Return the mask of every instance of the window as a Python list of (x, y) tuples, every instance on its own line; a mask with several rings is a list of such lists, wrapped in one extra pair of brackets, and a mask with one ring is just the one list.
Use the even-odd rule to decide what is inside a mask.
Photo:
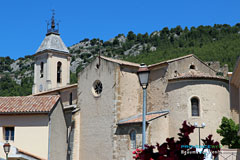
[(4, 127), (4, 140), (8, 141), (9, 140), (15, 141), (14, 140), (14, 127)]
[(62, 64), (63, 63), (59, 62), (57, 64), (57, 83), (61, 83), (61, 76), (62, 68), (61, 70), (62, 66)]
[(130, 141), (131, 149), (136, 149), (136, 131), (134, 130), (133, 129), (130, 133)]
[(199, 99), (195, 97), (191, 99), (191, 106), (192, 112), (192, 116), (199, 116)]
[(45, 63), (41, 62), (40, 67), (40, 78), (43, 78), (44, 74), (43, 76), (44, 68), (44, 64)]
[(190, 68), (191, 69), (195, 69), (195, 65), (190, 65), (189, 69)]
[(72, 105), (72, 93), (70, 93), (69, 98), (69, 105)]
[(93, 94), (95, 97), (99, 97), (101, 95), (103, 88), (103, 86), (101, 82), (102, 81), (96, 80), (93, 84), (92, 90)]

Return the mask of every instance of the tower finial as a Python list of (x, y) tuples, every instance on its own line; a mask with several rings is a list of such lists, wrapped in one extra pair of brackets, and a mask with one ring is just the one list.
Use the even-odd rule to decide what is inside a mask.
[(55, 15), (55, 11), (56, 10), (52, 9), (52, 13), (51, 24), (51, 28), (54, 29), (55, 27), (55, 21), (54, 17)]
[(53, 8), (52, 11), (51, 24), (51, 28), (48, 27), (49, 21), (47, 23), (47, 35), (52, 34), (50, 33), (59, 34), (58, 31), (59, 33), (59, 26), (57, 22), (57, 24), (58, 28), (56, 30), (55, 27), (56, 27), (55, 22), (55, 11)]

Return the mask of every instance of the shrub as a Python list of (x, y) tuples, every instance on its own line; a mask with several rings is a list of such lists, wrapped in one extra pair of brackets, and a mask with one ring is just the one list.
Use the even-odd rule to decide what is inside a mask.
[[(194, 132), (195, 127), (189, 124), (190, 125), (188, 125), (185, 120), (182, 125), (182, 128), (180, 128), (179, 139), (180, 140), (175, 141), (174, 138), (167, 138), (165, 143), (161, 145), (157, 144), (156, 146), (150, 145), (145, 145), (146, 149), (142, 150), (138, 149), (132, 153), (136, 155), (136, 156), (132, 157), (136, 160), (203, 160), (204, 156), (203, 152), (205, 148), (204, 147), (201, 153), (196, 153), (196, 148), (192, 147), (193, 148), (183, 147), (184, 146), (189, 146), (191, 140), (190, 139), (189, 135)], [(212, 140), (212, 135), (210, 135), (206, 138), (201, 140), (205, 143), (203, 144), (209, 146), (207, 145), (215, 146), (210, 148), (209, 148), (213, 156), (216, 157), (218, 154), (219, 149), (220, 151), (219, 142)], [(156, 148), (157, 152), (154, 153), (152, 149)], [(187, 154), (189, 153), (195, 153), (193, 154)]]

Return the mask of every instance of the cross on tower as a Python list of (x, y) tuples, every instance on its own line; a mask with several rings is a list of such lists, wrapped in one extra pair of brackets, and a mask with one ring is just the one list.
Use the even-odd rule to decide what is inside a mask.
[[(59, 30), (59, 25), (57, 22), (57, 26), (58, 26), (56, 29), (55, 20), (55, 10), (54, 9), (50, 10), (52, 11), (52, 16), (50, 21), (47, 21), (47, 34), (49, 34), (53, 33), (58, 34)], [(49, 29), (50, 22), (51, 20), (51, 26)]]

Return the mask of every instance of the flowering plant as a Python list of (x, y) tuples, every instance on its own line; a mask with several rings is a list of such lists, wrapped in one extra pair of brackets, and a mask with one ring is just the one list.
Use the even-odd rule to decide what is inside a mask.
[[(182, 128), (180, 128), (180, 133), (178, 133), (179, 139), (180, 140), (175, 141), (174, 138), (168, 138), (167, 137), (166, 142), (161, 145), (160, 146), (157, 142), (156, 146), (150, 145), (145, 145), (145, 149), (144, 150), (140, 149), (138, 149), (132, 153), (136, 156), (132, 157), (136, 160), (202, 160), (204, 159), (204, 155), (203, 151), (207, 148), (203, 148), (203, 149), (200, 153), (196, 152), (196, 148), (192, 147), (193, 148), (183, 147), (181, 146), (189, 146), (191, 140), (190, 139), (189, 135), (194, 132), (195, 127), (190, 124), (188, 125), (186, 121), (184, 121), (182, 125)], [(212, 140), (212, 135), (210, 135), (206, 138), (202, 140), (204, 144), (204, 145), (209, 146), (207, 145), (215, 146), (219, 146), (219, 142)], [(221, 149), (218, 147), (212, 147), (208, 149), (210, 150), (215, 159), (216, 156), (217, 158), (218, 152)], [(157, 148), (157, 152), (152, 151)]]

